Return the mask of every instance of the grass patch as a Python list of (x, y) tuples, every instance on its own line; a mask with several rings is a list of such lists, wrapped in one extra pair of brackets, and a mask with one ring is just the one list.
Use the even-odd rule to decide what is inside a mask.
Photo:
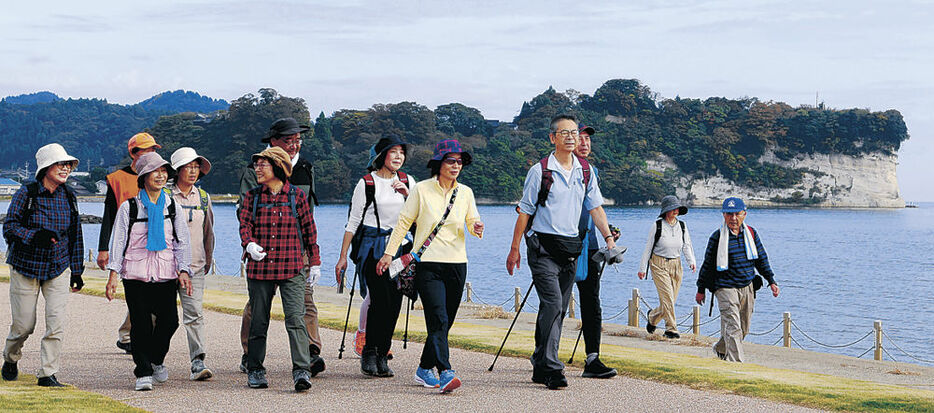
[(131, 407), (99, 394), (83, 391), (71, 386), (60, 388), (47, 388), (36, 386), (36, 376), (21, 373), (17, 381), (9, 381), (3, 380), (0, 384), (0, 411), (57, 411), (80, 412), (144, 412), (144, 410)]
[(475, 317), (483, 319), (508, 319), (512, 318), (512, 314), (505, 311), (502, 307), (498, 306), (485, 306), (480, 307), (475, 313)]

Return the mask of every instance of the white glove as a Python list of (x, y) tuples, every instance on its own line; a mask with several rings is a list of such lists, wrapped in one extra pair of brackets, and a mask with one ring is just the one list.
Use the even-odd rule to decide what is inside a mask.
[(261, 261), (266, 257), (267, 253), (265, 253), (263, 248), (254, 242), (250, 242), (246, 247), (246, 251), (254, 261)]
[(320, 266), (311, 266), (309, 269), (309, 274), (306, 282), (312, 286), (315, 286), (317, 282), (321, 276), (321, 271)]

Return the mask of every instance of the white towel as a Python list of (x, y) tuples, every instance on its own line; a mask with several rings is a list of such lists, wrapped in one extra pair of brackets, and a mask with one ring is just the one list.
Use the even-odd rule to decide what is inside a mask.
[[(729, 235), (732, 234), (724, 221), (720, 230), (720, 235), (717, 252), (717, 271), (725, 271), (728, 269), (729, 255)], [(744, 223), (741, 228), (741, 232), (744, 236), (746, 256), (748, 260), (757, 260), (758, 254), (753, 235), (747, 226)]]

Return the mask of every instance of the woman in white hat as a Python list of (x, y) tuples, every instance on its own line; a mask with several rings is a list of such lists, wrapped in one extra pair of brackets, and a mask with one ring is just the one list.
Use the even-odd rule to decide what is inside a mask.
[(122, 279), (131, 322), (131, 351), (135, 365), (136, 390), (152, 390), (154, 381), (159, 384), (168, 380), (168, 374), (164, 362), (172, 336), (177, 328), (176, 291), (181, 288), (191, 296), (190, 267), (191, 253), (187, 216), (176, 205), (165, 185), (174, 172), (169, 163), (155, 152), (142, 154), (136, 161), (140, 193), (121, 204), (115, 218), (108, 265), (110, 276), (105, 289), (107, 300), (113, 300), (118, 280)]
[(181, 147), (171, 155), (172, 168), (178, 172), (171, 192), (177, 206), (181, 208), (177, 211), (186, 218), (190, 235), (191, 255), (190, 273), (191, 277), (191, 295), (185, 294), (180, 285), (178, 292), (182, 307), (182, 320), (187, 336), (191, 365), (190, 380), (207, 380), (213, 376), (212, 371), (205, 366), (203, 299), (206, 273), (211, 269), (215, 239), (213, 227), (214, 217), (211, 200), (207, 192), (194, 184), (211, 171), (211, 163), (190, 147)]
[[(37, 166), (36, 181), (23, 186), (13, 195), (3, 226), (3, 235), (9, 247), (7, 262), (10, 266), (10, 298), (12, 322), (3, 352), (2, 379), (15, 380), (18, 375), (17, 362), (22, 358), (22, 348), (29, 335), (34, 331), (39, 292), (45, 297), (45, 318), (46, 332), (42, 339), (40, 350), (40, 367), (37, 374), (39, 387), (63, 387), (55, 375), (59, 370), (66, 315), (65, 310), (69, 289), (69, 278), (72, 291), (79, 291), (83, 285), (82, 274), (84, 270), (83, 237), (75, 196), (65, 183), (78, 163), (77, 159), (67, 154), (61, 145), (53, 143), (42, 147), (36, 153)], [(68, 267), (71, 272), (70, 278), (61, 276)]]

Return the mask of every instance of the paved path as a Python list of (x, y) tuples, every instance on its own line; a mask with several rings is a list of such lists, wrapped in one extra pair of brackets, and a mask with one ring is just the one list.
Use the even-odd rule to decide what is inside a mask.
[[(394, 343), (395, 360), (389, 362), (398, 375), (388, 379), (365, 378), (359, 371), (359, 360), (350, 350), (341, 361), (335, 358), (342, 332), (322, 329), (328, 369), (312, 381), (312, 388), (306, 393), (296, 394), (292, 388), (287, 340), (282, 322), (274, 321), (270, 324), (268, 353), (266, 363), (271, 388), (259, 390), (247, 389), (246, 376), (237, 370), (240, 354), (238, 335), (240, 320), (238, 316), (207, 312), (208, 365), (215, 373), (215, 378), (206, 382), (188, 382), (188, 361), (184, 330), (180, 327), (174, 336), (167, 360), (170, 380), (150, 392), (133, 392), (132, 359), (114, 346), (116, 326), (122, 321), (126, 307), (123, 301), (108, 302), (100, 297), (71, 294), (63, 357), (63, 370), (56, 375), (66, 383), (151, 411), (257, 411), (274, 409), (280, 411), (304, 410), (321, 411), (415, 411), (419, 410), (488, 411), (571, 410), (594, 411), (811, 411), (804, 408), (751, 398), (621, 377), (608, 380), (580, 379), (580, 370), (568, 369), (570, 388), (560, 391), (551, 391), (530, 382), (531, 368), (526, 359), (500, 358), (493, 373), (487, 372), (492, 355), (452, 349), (452, 362), (465, 385), (452, 394), (444, 395), (414, 384), (411, 378), (421, 350), (421, 343), (412, 343), (403, 351), (401, 342)], [(35, 334), (27, 341), (20, 367), (24, 373), (34, 373), (38, 362), (39, 342), (44, 328), (41, 315)], [(9, 283), (0, 283), (0, 335), (5, 334), (9, 319)]]

